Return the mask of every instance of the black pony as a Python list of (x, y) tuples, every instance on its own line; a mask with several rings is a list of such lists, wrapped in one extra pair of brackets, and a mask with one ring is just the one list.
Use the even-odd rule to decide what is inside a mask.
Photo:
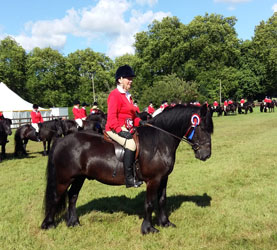
[(7, 118), (4, 118), (0, 119), (0, 144), (2, 148), (1, 151), (0, 157), (0, 161), (1, 163), (2, 159), (6, 157), (6, 152), (5, 148), (7, 141), (8, 143), (7, 139), (8, 135), (11, 135), (12, 133), (11, 127), (12, 121), (11, 119)]
[(142, 120), (147, 121), (151, 119), (152, 119), (152, 115), (145, 111), (141, 112), (136, 112), (136, 116), (140, 118)]
[(239, 103), (238, 106), (238, 113), (241, 114), (247, 114), (249, 110), (250, 113), (254, 112), (253, 111), (254, 103), (249, 101), (248, 101), (244, 103), (243, 103), (242, 107)]
[(55, 120), (46, 121), (44, 122), (39, 124), (39, 137), (40, 139), (43, 143), (44, 150), (43, 153), (44, 156), (48, 155), (50, 150), (50, 147), (52, 140), (63, 135), (63, 124), (61, 120), (59, 119), (53, 119)]
[(78, 131), (78, 125), (75, 121), (75, 120), (66, 119), (64, 120), (60, 120), (61, 122), (63, 134), (65, 136), (67, 135)]
[[(202, 107), (178, 105), (168, 108), (151, 120), (144, 126), (138, 127), (137, 131), (139, 135), (139, 151), (138, 158), (136, 162), (136, 174), (138, 178), (146, 183), (147, 190), (144, 207), (145, 216), (141, 227), (141, 233), (145, 234), (159, 231), (153, 226), (152, 219), (155, 198), (158, 202), (158, 224), (163, 227), (176, 226), (170, 222), (166, 210), (166, 192), (168, 176), (173, 170), (177, 149), (181, 140), (184, 140), (190, 144), (195, 153), (195, 157), (203, 161), (207, 160), (211, 155), (211, 134), (213, 131), (213, 123), (210, 113), (205, 103)], [(124, 185), (125, 181), (123, 167), (123, 163), (118, 160), (116, 156), (113, 143), (107, 142), (102, 135), (85, 131), (81, 131), (56, 140), (52, 147), (49, 156), (47, 170), (47, 182), (45, 196), (45, 218), (41, 226), (42, 229), (47, 229), (55, 226), (55, 218), (64, 210), (66, 203), (66, 196), (68, 195), (69, 203), (67, 217), (67, 226), (75, 226), (79, 224), (79, 220), (76, 209), (76, 204), (79, 192), (86, 178), (92, 180), (96, 180), (105, 184), (112, 185)], [(198, 120), (198, 127), (196, 122)]]
[[(23, 125), (18, 128), (17, 128), (14, 139), (15, 143), (15, 150), (14, 155), (17, 156), (23, 155), (26, 156), (27, 154), (26, 148), (29, 140), (36, 141), (42, 141), (43, 143), (43, 155), (47, 155), (49, 152), (51, 143), (53, 138), (62, 136), (63, 134), (63, 124), (61, 120), (59, 119), (54, 119), (56, 120), (46, 121), (44, 122), (39, 124), (39, 135), (37, 138), (36, 133), (36, 132), (33, 126), (29, 124), (27, 124)], [(39, 136), (40, 140), (37, 140)]]
[(103, 131), (105, 130), (105, 126), (107, 121), (107, 113), (106, 115), (103, 111), (99, 110), (96, 114), (91, 114), (87, 116), (86, 121), (89, 121), (93, 123), (86, 123), (89, 125), (84, 124), (84, 129), (91, 129), (92, 126), (93, 128), (93, 130), (99, 130), (101, 134), (101, 130)]
[(16, 157), (19, 156), (23, 155), (26, 156), (27, 154), (26, 147), (29, 140), (36, 141), (38, 141), (38, 137), (37, 139), (35, 128), (31, 125), (29, 124), (25, 124), (17, 128), (14, 138), (15, 149), (14, 154)]
[(222, 115), (224, 111), (223, 107), (219, 106), (213, 107), (210, 106), (211, 114), (213, 117), (213, 113), (216, 112), (218, 117), (221, 116), (222, 116)]
[(228, 104), (228, 105), (224, 111), (224, 116), (228, 115), (229, 113), (236, 114), (236, 112), (238, 104), (235, 102), (234, 103)]

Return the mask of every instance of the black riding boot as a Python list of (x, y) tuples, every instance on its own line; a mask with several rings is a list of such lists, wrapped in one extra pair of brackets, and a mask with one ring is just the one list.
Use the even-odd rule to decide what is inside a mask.
[(133, 172), (133, 168), (135, 157), (135, 151), (132, 151), (128, 149), (125, 149), (124, 159), (123, 162), (124, 166), (125, 182), (127, 188), (132, 187), (138, 187), (144, 182), (135, 180)]
[(40, 142), (39, 133), (37, 132), (35, 132), (36, 138), (38, 142)]

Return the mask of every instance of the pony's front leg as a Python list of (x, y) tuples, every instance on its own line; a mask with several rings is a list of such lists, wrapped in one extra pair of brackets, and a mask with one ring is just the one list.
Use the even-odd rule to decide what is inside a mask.
[(43, 140), (43, 147), (44, 151), (43, 152), (43, 156), (46, 156), (47, 155), (46, 148), (46, 140)]
[(84, 177), (77, 177), (72, 184), (68, 193), (69, 203), (67, 217), (67, 225), (68, 227), (72, 226), (80, 225), (76, 210), (76, 204), (78, 197), (79, 192), (82, 187), (83, 184), (85, 179)]
[(147, 182), (147, 192), (145, 200), (144, 209), (144, 211), (145, 213), (143, 222), (141, 226), (141, 234), (156, 233), (160, 231), (153, 227), (152, 220), (152, 213), (154, 209), (154, 201), (157, 196), (157, 191), (159, 186), (159, 182), (157, 181), (152, 180)]
[(28, 142), (28, 139), (24, 139), (23, 142), (23, 154), (26, 155), (27, 155), (26, 147)]
[(2, 154), (1, 152), (2, 156), (2, 159), (6, 157), (6, 149), (5, 148), (6, 144), (7, 143), (3, 142), (2, 147)]
[(52, 139), (48, 140), (47, 145), (47, 152), (46, 150), (47, 154), (48, 155), (50, 151), (50, 147), (51, 143), (52, 140), (50, 140)]
[(57, 225), (55, 225), (55, 220), (54, 220), (56, 212), (56, 207), (54, 204), (50, 209), (50, 210), (45, 217), (45, 218), (42, 223), (41, 226), (42, 229), (48, 229), (53, 228)]
[(168, 178), (168, 176), (167, 176), (161, 181), (160, 186), (158, 192), (158, 225), (162, 226), (163, 227), (170, 227), (168, 226), (176, 227), (176, 225), (170, 222), (168, 218), (168, 216), (166, 212), (166, 201), (167, 199), (166, 194), (166, 190)]

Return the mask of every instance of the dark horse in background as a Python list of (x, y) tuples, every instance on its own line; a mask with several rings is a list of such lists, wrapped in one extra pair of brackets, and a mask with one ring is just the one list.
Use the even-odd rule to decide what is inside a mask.
[(11, 127), (12, 121), (11, 119), (7, 118), (4, 118), (0, 119), (0, 142), (1, 148), (0, 161), (1, 163), (2, 159), (6, 157), (6, 151), (5, 147), (7, 142), (8, 135), (11, 135), (12, 133)]
[(137, 117), (138, 117), (142, 120), (147, 121), (151, 119), (152, 119), (152, 115), (145, 111), (141, 112), (136, 112)]
[(253, 111), (253, 107), (255, 107), (254, 103), (250, 101), (248, 101), (244, 103), (242, 107), (241, 104), (238, 104), (238, 113), (241, 114), (247, 114), (249, 110), (250, 113), (254, 112)]
[(103, 132), (105, 129), (105, 127), (107, 119), (107, 114), (100, 110), (99, 109), (97, 113), (88, 115), (84, 123), (84, 130), (91, 129), (99, 133), (103, 134)]
[[(43, 155), (47, 155), (49, 152), (51, 143), (53, 139), (53, 138), (62, 136), (63, 132), (63, 130), (62, 123), (60, 119), (54, 119), (56, 120), (46, 121), (44, 122), (39, 124), (39, 137), (41, 142), (42, 140), (44, 149), (43, 151)], [(15, 141), (15, 150), (14, 155), (17, 156), (23, 155), (26, 156), (27, 154), (26, 147), (29, 140), (35, 141), (39, 141), (36, 135), (35, 130), (30, 124), (26, 124), (17, 128), (14, 139)]]
[(226, 116), (231, 113), (234, 114), (236, 114), (236, 112), (238, 104), (235, 102), (232, 103), (227, 105), (229, 106), (226, 107), (226, 110), (224, 110), (224, 116)]
[(26, 124), (17, 128), (16, 132), (15, 133), (14, 140), (15, 148), (14, 155), (17, 157), (22, 155), (26, 156), (27, 154), (26, 147), (29, 140), (36, 141), (38, 141), (38, 139), (36, 135), (36, 132), (34, 128), (31, 124)]
[(219, 106), (219, 105), (215, 107), (210, 105), (209, 105), (211, 112), (212, 117), (214, 112), (215, 113), (216, 111), (218, 118), (220, 115), (221, 117), (224, 111), (223, 107)]
[(74, 121), (76, 120), (65, 119), (64, 121), (62, 118), (61, 122), (63, 134), (65, 136), (69, 134), (74, 133), (78, 131), (78, 124)]
[(63, 127), (62, 123), (60, 119), (53, 119), (55, 120), (46, 121), (44, 122), (39, 124), (39, 137), (40, 139), (43, 143), (43, 149), (44, 147), (43, 155), (45, 156), (49, 154), (51, 144), (52, 140), (62, 136), (63, 134)]
[[(154, 202), (157, 198), (158, 208), (158, 224), (163, 227), (176, 226), (170, 222), (166, 210), (166, 191), (169, 174), (173, 171), (177, 149), (181, 140), (184, 140), (190, 144), (195, 153), (195, 157), (203, 161), (207, 160), (211, 155), (211, 135), (213, 131), (213, 124), (210, 112), (205, 103), (202, 107), (192, 106), (178, 105), (168, 108), (148, 122), (145, 126), (141, 126), (136, 129), (139, 135), (139, 151), (138, 158), (136, 162), (136, 173), (138, 178), (146, 183), (147, 191), (144, 206), (144, 218), (141, 228), (141, 233), (145, 234), (159, 231), (153, 226), (152, 219), (152, 213), (154, 209)], [(86, 178), (92, 180), (96, 180), (105, 184), (112, 185), (125, 185), (123, 165), (116, 157), (113, 143), (107, 142), (102, 135), (85, 131), (81, 131), (56, 140), (53, 145), (49, 155), (47, 169), (47, 181), (45, 195), (45, 218), (42, 223), (41, 228), (46, 229), (56, 226), (55, 220), (59, 214), (61, 214), (65, 208), (67, 195), (69, 203), (67, 215), (67, 226), (75, 226), (80, 224), (76, 209), (76, 204), (79, 192)], [(191, 121), (196, 114), (200, 117), (201, 121), (198, 126), (193, 127)], [(191, 139), (187, 139), (190, 135), (194, 135)]]

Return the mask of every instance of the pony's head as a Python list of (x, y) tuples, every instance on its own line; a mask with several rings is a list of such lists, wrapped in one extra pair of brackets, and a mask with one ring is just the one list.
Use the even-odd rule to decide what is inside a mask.
[[(201, 160), (204, 161), (208, 159), (211, 155), (211, 135), (213, 132), (213, 123), (211, 114), (206, 104), (204, 104), (197, 113), (192, 115), (191, 123), (192, 128), (194, 129), (194, 133), (190, 140), (193, 145), (192, 147), (194, 151), (195, 155), (196, 158)], [(195, 115), (199, 117), (199, 122), (195, 121), (198, 119), (193, 120), (193, 115)]]
[(7, 118), (3, 118), (0, 122), (1, 122), (2, 128), (4, 132), (8, 135), (11, 135), (12, 133), (11, 127), (12, 121), (11, 119)]
[(63, 135), (63, 127), (62, 120), (60, 119), (55, 119), (55, 128), (57, 132), (57, 136), (60, 137)]

